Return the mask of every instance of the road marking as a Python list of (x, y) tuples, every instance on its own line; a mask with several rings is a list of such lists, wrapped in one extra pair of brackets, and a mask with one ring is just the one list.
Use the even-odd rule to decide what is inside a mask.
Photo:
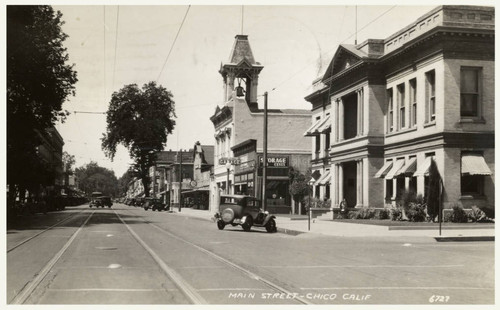
[(295, 268), (293, 269), (308, 268), (452, 268), (463, 267), (466, 265), (460, 265), (316, 265), (304, 266), (300, 265), (294, 266), (258, 266), (264, 268)]
[(223, 266), (188, 266), (184, 267), (178, 267), (181, 269), (220, 269), (225, 267)]
[(45, 229), (26, 239), (17, 244), (11, 248), (7, 250), (7, 254), (8, 253), (13, 250), (25, 243), (29, 241), (43, 233), (55, 227), (56, 226), (60, 225), (77, 215), (82, 213), (84, 211), (80, 211), (82, 212), (72, 214), (72, 215), (64, 219)]
[(302, 290), (431, 290), (435, 289), (444, 290), (494, 290), (494, 288), (470, 287), (322, 287), (324, 288), (318, 287), (312, 287), (308, 288), (299, 288)]
[(117, 292), (143, 292), (164, 291), (179, 291), (176, 289), (132, 289), (110, 288), (76, 288), (74, 289), (48, 289), (48, 291), (70, 292), (79, 292), (96, 291)]
[(96, 249), (101, 250), (117, 250), (117, 247), (95, 247)]
[(123, 267), (119, 264), (110, 264), (107, 268), (114, 269)]
[[(242, 272), (252, 279), (254, 279), (263, 283), (274, 289), (287, 294), (293, 294), (284, 288), (267, 280), (248, 270), (242, 267), (237, 265), (226, 259), (202, 247), (188, 241), (177, 236), (173, 234), (150, 222), (146, 222), (159, 230), (176, 239), (192, 246), (214, 258)], [(312, 304), (307, 300), (300, 297), (293, 298), (304, 304)]]
[(114, 209), (115, 213), (122, 223), (126, 226), (129, 231), (134, 237), (146, 250), (158, 264), (163, 270), (173, 281), (179, 288), (182, 292), (186, 294), (191, 301), (196, 304), (207, 304), (207, 302), (202, 296), (198, 294), (194, 288), (190, 285), (176, 272), (171, 268), (150, 248), (130, 227), (120, 216)]
[(15, 304), (21, 304), (25, 302), (30, 295), (45, 277), (60, 258), (65, 252), (74, 240), (79, 233), (87, 223), (93, 215), (95, 211), (93, 211), (84, 222), (66, 243), (60, 251), (56, 254), (30, 283), (24, 287), (21, 291), (15, 298), (12, 303)]

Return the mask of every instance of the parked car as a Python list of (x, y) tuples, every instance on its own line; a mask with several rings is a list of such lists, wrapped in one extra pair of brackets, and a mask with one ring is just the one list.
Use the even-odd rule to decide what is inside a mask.
[(152, 211), (161, 211), (165, 210), (165, 204), (163, 204), (160, 200), (160, 199), (150, 197), (146, 197), (145, 200), (144, 204), (141, 206), (147, 211), (148, 209), (152, 209)]
[(268, 211), (263, 211), (260, 204), (261, 202), (254, 197), (242, 195), (221, 195), (220, 199), (219, 210), (214, 216), (217, 222), (217, 226), (221, 231), (227, 225), (229, 224), (233, 226), (241, 225), (245, 231), (250, 231), (252, 226), (265, 227), (267, 232), (276, 232), (277, 230), (275, 216), (270, 214)]

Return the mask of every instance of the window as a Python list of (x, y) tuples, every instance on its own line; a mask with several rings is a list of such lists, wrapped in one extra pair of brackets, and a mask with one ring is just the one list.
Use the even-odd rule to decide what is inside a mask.
[(480, 68), (461, 67), (460, 76), (460, 104), (461, 117), (480, 117), (480, 96), (479, 92), (480, 86)]
[(318, 153), (319, 153), (320, 149), (320, 135), (316, 135), (315, 138), (315, 152)]
[(426, 122), (434, 122), (435, 120), (435, 114), (436, 108), (435, 103), (436, 105), (435, 98), (435, 70), (426, 73), (426, 83), (427, 81), (426, 90)]
[(392, 132), (394, 128), (393, 127), (394, 116), (393, 105), (393, 99), (392, 88), (387, 90), (388, 105), (387, 112), (387, 132)]
[(329, 150), (330, 146), (330, 138), (331, 132), (329, 129), (325, 134), (325, 150)]
[(480, 175), (462, 175), (461, 180), (461, 194), (464, 195), (471, 195), (476, 196), (483, 195), (484, 176)]
[(400, 129), (405, 127), (405, 115), (406, 111), (405, 100), (405, 84), (401, 84), (397, 86), (398, 93), (398, 97), (399, 117), (399, 127)]
[(484, 160), (482, 152), (476, 152), (464, 151), (461, 155), (462, 166), (461, 167), (461, 196), (480, 196), (484, 195), (484, 181), (486, 175), (491, 175), (491, 172), (487, 166), (486, 162)]
[(416, 126), (417, 120), (417, 95), (416, 97), (417, 91), (417, 83), (415, 78), (409, 81), (410, 91), (409, 95), (410, 97), (410, 127), (412, 127)]

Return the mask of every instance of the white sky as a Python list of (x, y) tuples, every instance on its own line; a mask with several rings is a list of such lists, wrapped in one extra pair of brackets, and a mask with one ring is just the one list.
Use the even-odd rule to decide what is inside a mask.
[[(65, 123), (56, 126), (65, 141), (64, 150), (76, 158), (76, 168), (93, 160), (107, 168), (114, 170), (117, 177), (121, 177), (132, 162), (125, 148), (119, 146), (114, 163), (106, 158), (101, 148), (101, 139), (106, 127), (106, 118), (104, 114), (81, 114), (72, 111), (106, 112), (112, 93), (127, 84), (135, 83), (141, 86), (150, 81), (157, 81), (173, 93), (177, 115), (175, 131), (168, 138), (166, 149), (191, 148), (197, 140), (204, 144), (214, 144), (213, 126), (209, 119), (214, 112), (217, 104), (222, 104), (222, 78), (218, 72), (221, 62), (227, 61), (236, 34), (241, 33), (242, 15), (242, 5), (208, 6), (192, 5), (162, 74), (158, 77), (187, 9), (188, 5), (140, 6), (133, 2), (116, 5), (52, 6), (62, 12), (65, 23), (62, 30), (70, 36), (65, 42), (69, 55), (69, 62), (74, 64), (79, 77), (76, 86), (76, 96), (69, 99), (62, 107), (72, 112)], [(248, 35), (255, 59), (265, 66), (259, 77), (259, 94), (269, 91), (269, 108), (295, 108), (310, 109), (311, 105), (303, 99), (319, 71), (318, 59), (322, 57), (325, 67), (340, 43), (354, 43), (355, 23), (355, 5), (282, 5), (276, 6), (244, 5), (243, 33)], [(437, 5), (417, 6), (402, 6), (391, 3), (387, 5), (369, 6), (357, 5), (358, 43), (370, 38), (383, 39), (411, 23)]]

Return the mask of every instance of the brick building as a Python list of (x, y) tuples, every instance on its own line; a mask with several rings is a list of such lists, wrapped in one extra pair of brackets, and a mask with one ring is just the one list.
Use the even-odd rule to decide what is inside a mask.
[[(320, 145), (318, 157), (313, 156), (313, 165), (330, 168), (330, 193), (333, 207), (337, 207), (344, 197), (350, 207), (394, 205), (405, 191), (414, 191), (426, 196), (428, 179), (428, 169), (432, 158), (436, 163), (443, 182), (443, 204), (446, 209), (457, 203), (467, 208), (473, 205), (485, 208), (494, 207), (494, 8), (475, 6), (439, 6), (396, 33), (382, 40), (369, 39), (358, 45), (341, 44), (321, 80), (315, 81), (320, 87), (305, 98), (312, 104), (313, 125), (306, 134), (313, 136), (313, 155)], [(322, 120), (330, 124), (321, 126)]]
[[(219, 193), (240, 193), (252, 195), (258, 198), (262, 198), (262, 176), (258, 167), (258, 161), (263, 152), (263, 135), (264, 113), (263, 109), (259, 109), (257, 101), (258, 93), (258, 78), (263, 66), (255, 60), (246, 35), (237, 35), (227, 63), (223, 63), (219, 71), (223, 78), (224, 88), (222, 107), (217, 107), (215, 113), (210, 118), (215, 128), (214, 175), (214, 182), (211, 188), (211, 196), (212, 204), (216, 206)], [(308, 167), (310, 156), (310, 150), (307, 139), (302, 137), (302, 133), (310, 126), (310, 111), (294, 109), (268, 109), (268, 153), (270, 159), (283, 161), (286, 165), (277, 169), (271, 170), (277, 175), (269, 175), (265, 195), (269, 206), (284, 207), (288, 213), (290, 209), (290, 199), (288, 191), (288, 169), (293, 167), (304, 172)]]

